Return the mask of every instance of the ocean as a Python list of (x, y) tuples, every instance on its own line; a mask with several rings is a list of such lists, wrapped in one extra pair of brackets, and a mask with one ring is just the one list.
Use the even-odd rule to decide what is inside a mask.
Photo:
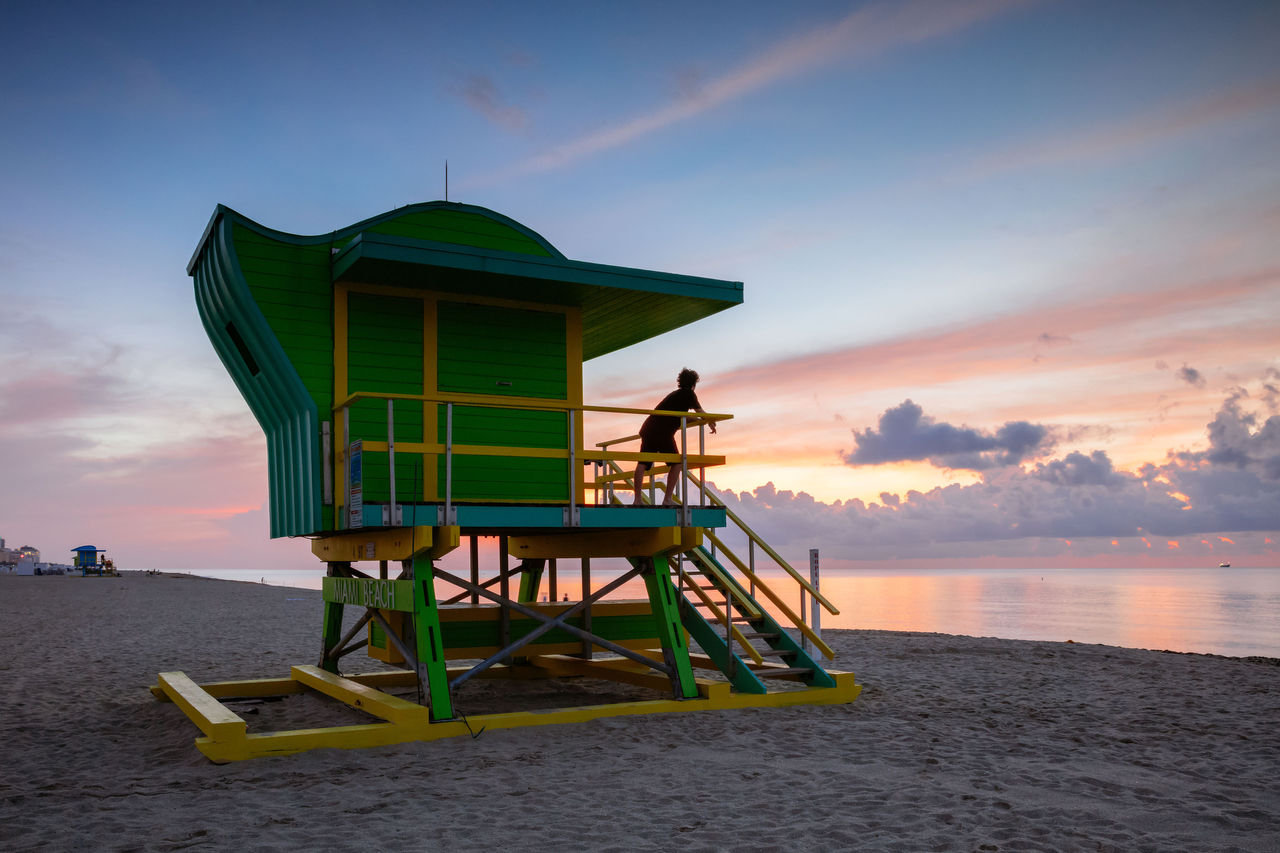
[[(822, 613), (821, 627), (918, 631), (1059, 642), (1063, 641), (1236, 656), (1280, 657), (1280, 568), (1176, 569), (1127, 568), (1027, 569), (824, 570), (820, 590), (841, 610), (838, 615)], [(324, 569), (312, 571), (201, 570), (192, 573), (204, 576), (318, 590)], [(558, 592), (578, 597), (577, 567), (559, 572)], [(796, 607), (795, 584), (771, 583), (782, 574), (763, 572), (764, 577)], [(642, 582), (624, 584), (615, 597), (645, 597)], [(592, 573), (598, 581), (608, 575)]]

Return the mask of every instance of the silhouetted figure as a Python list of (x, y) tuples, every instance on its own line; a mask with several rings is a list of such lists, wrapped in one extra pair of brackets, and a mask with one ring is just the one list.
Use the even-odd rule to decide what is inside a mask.
[[(641, 444), (639, 452), (673, 454), (679, 453), (675, 438), (676, 433), (680, 428), (680, 418), (672, 415), (649, 415), (640, 428)], [(694, 391), (699, 379), (698, 373), (685, 367), (678, 376), (678, 388), (662, 399), (653, 409), (659, 411), (704, 411)], [(683, 468), (681, 462), (672, 462), (667, 477), (662, 505), (667, 506), (672, 504), (671, 496)], [(640, 506), (643, 475), (654, 463), (642, 461), (638, 463), (634, 480), (635, 504)], [(716, 433), (716, 423), (710, 422), (711, 433)]]

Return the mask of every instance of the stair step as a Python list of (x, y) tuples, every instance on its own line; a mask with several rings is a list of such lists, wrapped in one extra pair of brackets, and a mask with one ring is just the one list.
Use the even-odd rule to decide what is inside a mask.
[(764, 615), (750, 616), (744, 616), (736, 615), (732, 617), (732, 621), (736, 623), (752, 623), (761, 621), (765, 618)]
[(759, 678), (776, 678), (785, 677), (793, 675), (800, 675), (812, 673), (813, 669), (802, 667), (792, 667), (782, 668), (765, 666), (749, 665), (749, 669)]
[(765, 657), (772, 656), (789, 656), (798, 654), (798, 652), (784, 649), (764, 649), (762, 650), (757, 650), (760, 655)]
[(741, 635), (746, 639), (760, 639), (771, 640), (779, 638), (781, 634), (774, 632), (745, 632)]

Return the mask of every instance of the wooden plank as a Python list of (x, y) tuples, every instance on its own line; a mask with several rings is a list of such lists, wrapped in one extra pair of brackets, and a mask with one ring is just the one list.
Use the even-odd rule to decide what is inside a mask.
[(182, 671), (159, 673), (158, 684), (168, 698), (181, 708), (188, 718), (197, 725), (204, 734), (216, 740), (243, 738), (247, 730), (246, 722), (198, 685)]
[(587, 660), (568, 654), (538, 655), (529, 660), (532, 665), (547, 670), (551, 676), (579, 676), (619, 682), (648, 688), (669, 694), (671, 689), (671, 681), (667, 676), (650, 670), (640, 670), (640, 664), (628, 659), (610, 660)]
[(351, 679), (327, 672), (314, 665), (300, 665), (291, 667), (291, 676), (300, 683), (319, 692), (392, 723), (403, 725), (427, 721), (429, 717), (429, 709), (413, 702), (396, 697)]
[(679, 527), (639, 528), (622, 531), (587, 531), (526, 536), (511, 536), (508, 541), (511, 555), (523, 558), (560, 558), (649, 556), (682, 550), (686, 547)]

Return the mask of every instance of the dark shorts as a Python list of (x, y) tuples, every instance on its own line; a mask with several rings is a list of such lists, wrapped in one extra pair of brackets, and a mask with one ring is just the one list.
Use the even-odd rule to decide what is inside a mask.
[[(662, 433), (641, 433), (640, 453), (664, 453), (675, 454), (679, 452), (674, 433), (660, 432)], [(652, 467), (655, 463), (642, 461), (638, 466), (644, 468)]]

